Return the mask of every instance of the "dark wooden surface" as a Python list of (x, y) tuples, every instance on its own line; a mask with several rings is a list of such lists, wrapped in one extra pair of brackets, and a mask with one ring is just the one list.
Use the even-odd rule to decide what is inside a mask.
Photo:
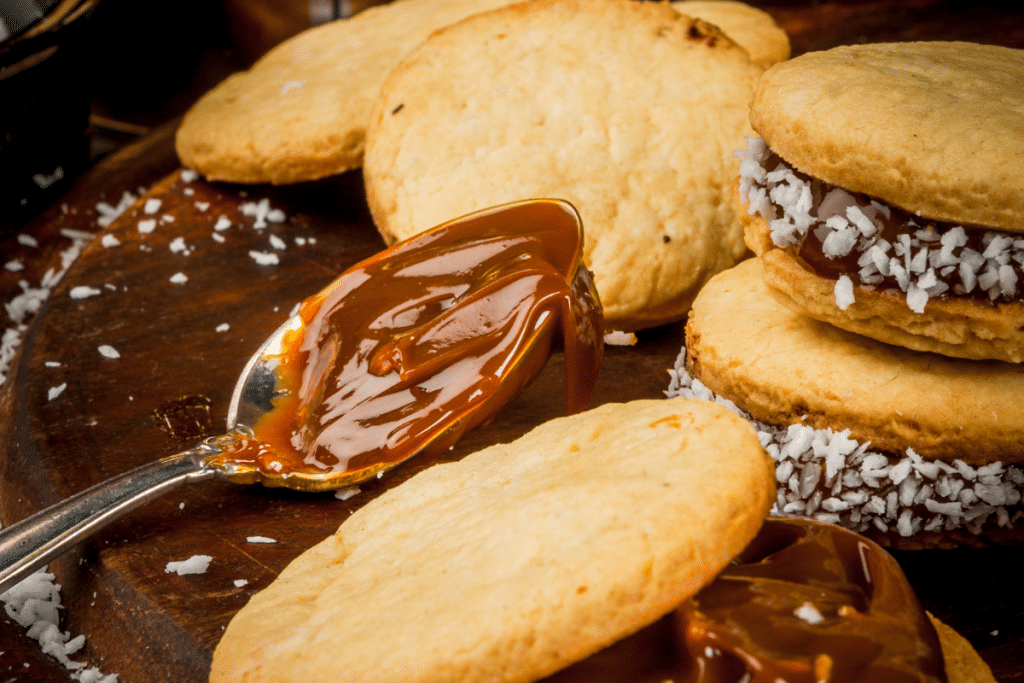
[[(32, 322), (8, 379), (0, 388), (0, 518), (5, 524), (111, 475), (192, 444), (162, 429), (156, 414), (169, 403), (188, 396), (208, 398), (212, 424), (223, 426), (233, 383), (247, 358), (300, 300), (328, 283), (337, 272), (383, 246), (369, 219), (358, 172), (295, 188), (244, 188), (194, 183), (190, 197), (179, 180), (171, 143), (173, 121), (108, 159), (74, 182), (68, 194), (15, 232), (35, 235), (40, 247), (21, 246), (11, 233), (0, 242), (0, 261), (23, 259), (25, 272), (0, 271), (0, 298), (7, 301), (20, 290), (19, 279), (35, 284), (69, 244), (60, 229), (97, 231), (95, 203), (145, 188), (163, 203), (155, 217), (174, 215), (148, 236), (138, 233), (139, 207), (106, 230), (122, 243), (110, 249), (95, 240), (78, 259)], [(124, 681), (205, 681), (212, 650), (230, 617), (299, 553), (333, 531), (356, 507), (429, 463), (407, 466), (351, 499), (217, 483), (200, 484), (153, 503), (50, 566), (57, 572), (67, 610), (62, 629), (88, 636), (87, 657)], [(1024, 554), (1017, 548), (897, 554), (927, 608), (965, 634), (988, 660), (1001, 681), (1024, 681), (1024, 600), (1016, 581)], [(994, 6), (920, 0), (906, 3), (783, 3), (767, 6), (791, 34), (795, 53), (851, 42), (920, 39), (962, 39), (1024, 47), (1024, 11), (1004, 12)], [(668, 372), (683, 340), (679, 323), (643, 333), (638, 346), (607, 350), (594, 403), (660, 396), (668, 383)], [(531, 388), (492, 425), (468, 435), (449, 457), (457, 458), (488, 443), (507, 440), (564, 411), (560, 357), (556, 356)], [(0, 680), (66, 681), (68, 674), (10, 622), (0, 619)], [(265, 198), (286, 213), (287, 221), (258, 230), (237, 210), (242, 203)], [(164, 572), (166, 563), (205, 553), (215, 558), (207, 574), (183, 577)], [(212, 238), (214, 223), (222, 213), (233, 221), (221, 244)], [(277, 252), (278, 266), (259, 266), (248, 251)], [(99, 288), (102, 294), (79, 301), (68, 295), (79, 284)], [(122, 354), (116, 361), (103, 358), (96, 349), (109, 343)], [(252, 534), (278, 539), (274, 544), (247, 544)], [(67, 390), (50, 402), (47, 389), (66, 382)], [(270, 244), (271, 233), (284, 239), (288, 248), (278, 252)], [(182, 237), (191, 253), (172, 252), (170, 244)], [(169, 281), (179, 271), (189, 278), (183, 285)], [(316, 243), (295, 244), (294, 237), (314, 238)]]

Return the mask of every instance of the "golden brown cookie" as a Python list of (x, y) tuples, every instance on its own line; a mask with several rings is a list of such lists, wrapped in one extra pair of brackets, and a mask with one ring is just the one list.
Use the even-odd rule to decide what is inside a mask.
[(939, 637), (943, 652), (949, 683), (996, 683), (989, 667), (966, 639), (951, 627), (947, 625), (929, 613), (928, 615)]
[(585, 264), (594, 272), (609, 328), (628, 331), (683, 318), (698, 288), (713, 274), (733, 264), (746, 251), (728, 187), (740, 167), (732, 153), (750, 132), (746, 109), (761, 68), (713, 25), (677, 13), (666, 4), (611, 0), (542, 0), (483, 13), (435, 33), (389, 75), (368, 125), (364, 174), (369, 203), (377, 227), (388, 242), (408, 237), (436, 223), (484, 207), (529, 197), (562, 197), (577, 206), (586, 229)]
[(687, 327), (686, 358), (677, 362), (668, 396), (733, 401), (757, 426), (763, 442), (776, 463), (777, 493), (774, 513), (805, 516), (842, 525), (886, 545), (902, 549), (1019, 543), (1024, 536), (1024, 448), (1019, 437), (1024, 427), (1019, 398), (1024, 390), (1024, 366), (996, 361), (966, 361), (887, 345), (803, 316), (776, 302), (763, 282), (761, 259), (751, 259), (713, 278), (697, 297)]
[(335, 534), (299, 557), (233, 618), (214, 654), (211, 681), (334, 681), (341, 675), (348, 680), (399, 681), (532, 681), (583, 658), (664, 615), (711, 580), (758, 532), (773, 496), (771, 465), (749, 424), (719, 406), (700, 401), (654, 400), (610, 405), (544, 424), (511, 444), (492, 446), (457, 463), (434, 466), (377, 498), (351, 516)]
[(735, 0), (679, 0), (670, 3), (673, 8), (683, 14), (699, 18), (717, 26), (748, 52), (753, 62), (765, 67), (769, 67), (776, 63), (789, 59), (791, 51), (790, 41), (786, 33), (767, 12)]
[(761, 79), (751, 105), (751, 122), (770, 148), (801, 171), (851, 191), (862, 192), (925, 217), (1024, 233), (1020, 199), (1024, 194), (1024, 50), (957, 42), (855, 45), (806, 54), (773, 67)]
[(741, 212), (740, 218), (745, 228), (746, 243), (751, 250), (762, 257), (764, 279), (774, 297), (794, 311), (880, 341), (919, 351), (929, 351), (955, 358), (982, 360), (993, 359), (1016, 363), (1024, 362), (1024, 302), (1019, 300), (1007, 302), (990, 302), (951, 296), (929, 298), (922, 314), (908, 307), (906, 294), (899, 290), (854, 288), (850, 303), (841, 308), (836, 295), (836, 280), (819, 274), (810, 269), (793, 248), (777, 248), (772, 242), (769, 224), (762, 215)]
[(751, 259), (713, 279), (696, 299), (687, 327), (687, 351), (692, 356), (694, 375), (715, 392), (732, 400), (759, 420), (775, 424), (803, 423), (820, 428), (851, 429), (851, 438), (870, 442), (874, 448), (898, 453), (912, 447), (921, 457), (948, 460), (960, 459), (971, 464), (1024, 462), (1024, 411), (1019, 410), (1024, 389), (1024, 366), (996, 361), (966, 361), (887, 345), (799, 315), (777, 302), (763, 282), (761, 259)]
[(361, 166), (366, 122), (383, 80), (400, 59), (435, 30), (472, 14), (506, 4), (510, 0), (398, 0), (390, 4), (372, 7), (352, 17), (309, 29), (272, 49), (247, 71), (234, 74), (202, 97), (186, 114), (176, 135), (176, 149), (184, 166), (197, 170), (209, 179), (234, 182), (286, 184), (317, 179)]

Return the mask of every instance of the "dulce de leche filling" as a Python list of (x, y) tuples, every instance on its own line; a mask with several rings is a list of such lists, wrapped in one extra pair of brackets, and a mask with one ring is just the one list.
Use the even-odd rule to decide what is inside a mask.
[(897, 563), (879, 545), (840, 527), (802, 519), (770, 518), (748, 548), (708, 586), (666, 618), (589, 659), (546, 679), (547, 683), (768, 683), (935, 683), (947, 681), (941, 647), (936, 632)]
[(582, 264), (582, 230), (575, 212), (564, 202), (537, 200), (473, 214), (396, 245), (344, 272), (326, 291), (304, 302), (300, 309), (302, 325), (287, 337), (275, 372), (281, 392), (270, 411), (253, 426), (255, 439), (240, 438), (215, 464), (251, 467), (268, 474), (379, 472), (418, 453), (447, 451), (464, 432), (489, 421), (535, 378), (558, 343), (564, 348), (566, 399), (570, 413), (585, 409), (595, 382), (603, 348), (601, 307), (590, 273)]
[(852, 193), (795, 170), (757, 138), (748, 138), (748, 148), (735, 154), (741, 161), (740, 194), (750, 214), (759, 213), (768, 221), (774, 246), (784, 249), (794, 249), (804, 264), (819, 276), (837, 280), (836, 300), (842, 310), (855, 300), (855, 288), (902, 291), (909, 308), (920, 314), (930, 297), (958, 296), (993, 302), (1020, 301), (1024, 296), (1024, 235), (921, 218), (899, 208), (858, 193)]

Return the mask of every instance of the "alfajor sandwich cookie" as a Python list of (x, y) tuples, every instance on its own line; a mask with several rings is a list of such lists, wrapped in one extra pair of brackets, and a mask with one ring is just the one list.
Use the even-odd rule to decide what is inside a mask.
[(840, 524), (894, 548), (909, 549), (1020, 542), (1024, 528), (1024, 485), (1021, 396), (1024, 391), (1024, 364), (958, 359), (882, 343), (799, 314), (775, 300), (764, 280), (764, 258), (750, 259), (712, 279), (698, 295), (686, 327), (686, 348), (677, 361), (669, 396), (694, 396), (726, 403), (752, 421), (775, 462), (778, 488), (773, 512)]
[(752, 101), (750, 119), (758, 135), (743, 152), (739, 191), (747, 245), (763, 258), (765, 279), (775, 297), (800, 313), (884, 342), (960, 358), (1024, 362), (1024, 64), (1024, 51), (969, 43), (925, 42), (847, 46), (806, 54), (770, 68), (761, 79)]

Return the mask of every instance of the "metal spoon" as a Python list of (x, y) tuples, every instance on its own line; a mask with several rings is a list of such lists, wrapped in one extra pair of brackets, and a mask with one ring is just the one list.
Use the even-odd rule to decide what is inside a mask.
[[(305, 325), (301, 310), (279, 327), (250, 358), (236, 384), (228, 410), (226, 434), (210, 438), (191, 449), (132, 470), (80, 492), (0, 531), (0, 593), (4, 592), (43, 565), (130, 512), (184, 485), (213, 478), (240, 483), (257, 483), (309, 491), (323, 491), (352, 485), (376, 476), (397, 463), (363, 465), (356, 470), (270, 473), (252, 464), (225, 457), (243, 440), (260, 442), (249, 428), (274, 409), (273, 399), (283, 392), (276, 369), (287, 353), (292, 333)], [(582, 225), (574, 207), (560, 200), (528, 200), (480, 211), (443, 224), (421, 236), (426, 243), (444, 230), (482, 232), (488, 227), (536, 223), (558, 227), (561, 244), (572, 234), (576, 247), (564, 253), (577, 263), (582, 249)], [(544, 354), (545, 361), (550, 347), (538, 340), (549, 339), (539, 322), (526, 337), (525, 350), (502, 365), (507, 371), (500, 382), (522, 389), (544, 364), (523, 359), (533, 351)], [(600, 308), (589, 272), (579, 264), (573, 278), (577, 300), (589, 302), (586, 312), (600, 320)], [(581, 342), (591, 354), (594, 375), (601, 358), (601, 331), (584, 327), (586, 340)], [(403, 457), (410, 457), (438, 441), (448, 445), (439, 432), (423, 435)], [(567, 382), (587, 385), (579, 410), (584, 406), (593, 386), (593, 376), (586, 380), (568, 374), (573, 363), (567, 362)], [(310, 300), (327, 297), (332, 292), (348, 292), (344, 274)], [(383, 263), (384, 253), (409, 252), (412, 239), (362, 263)], [(481, 415), (493, 414), (504, 406), (491, 401), (480, 404)], [(504, 400), (511, 400), (517, 392), (510, 390), (499, 392)], [(586, 353), (571, 354), (582, 363)], [(542, 318), (552, 324), (554, 317), (545, 314)], [(518, 377), (510, 370), (522, 366)], [(523, 373), (531, 375), (524, 382)]]
[(234, 390), (227, 418), (228, 434), (207, 439), (192, 449), (146, 464), (79, 492), (52, 506), (4, 528), (0, 533), (0, 593), (4, 592), (45, 564), (137, 508), (187, 484), (213, 478), (239, 481), (238, 470), (214, 468), (206, 462), (242, 434), (249, 433), (248, 428), (240, 425), (252, 424), (272, 407), (271, 400), (275, 394), (274, 353), (280, 354), (284, 334), (302, 324), (297, 314), (276, 330), (248, 362)]

